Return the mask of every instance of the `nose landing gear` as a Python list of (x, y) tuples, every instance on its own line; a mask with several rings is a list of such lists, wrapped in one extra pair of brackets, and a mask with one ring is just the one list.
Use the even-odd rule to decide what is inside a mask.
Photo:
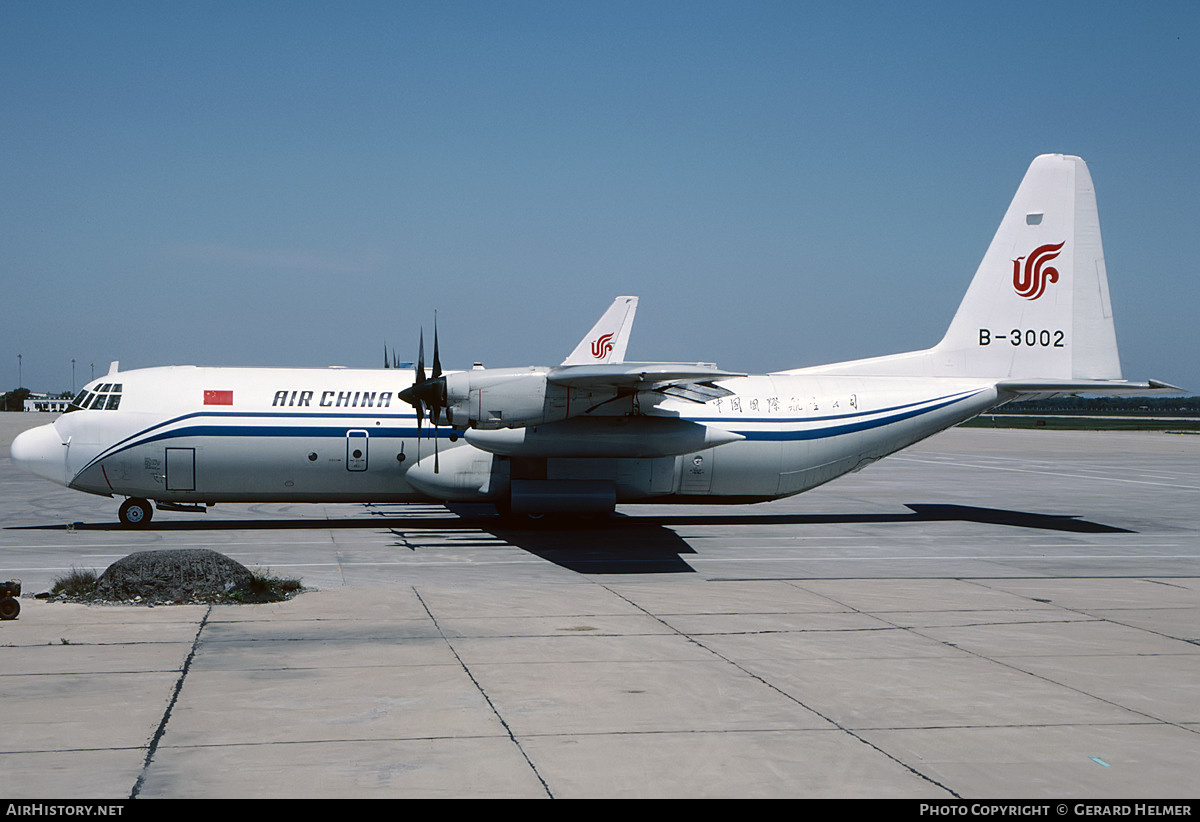
[(137, 498), (129, 498), (119, 507), (119, 518), (122, 525), (128, 528), (139, 528), (146, 527), (152, 519), (153, 513), (153, 506), (148, 500)]

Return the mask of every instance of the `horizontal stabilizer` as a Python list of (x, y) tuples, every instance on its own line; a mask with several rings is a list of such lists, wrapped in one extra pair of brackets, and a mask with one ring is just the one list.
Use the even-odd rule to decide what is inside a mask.
[(996, 384), (997, 389), (1003, 392), (1018, 394), (1058, 395), (1071, 394), (1103, 394), (1111, 396), (1141, 396), (1153, 393), (1177, 393), (1185, 390), (1160, 381), (1135, 382), (1122, 380), (1083, 380), (1027, 379), (1025, 380), (1002, 380)]

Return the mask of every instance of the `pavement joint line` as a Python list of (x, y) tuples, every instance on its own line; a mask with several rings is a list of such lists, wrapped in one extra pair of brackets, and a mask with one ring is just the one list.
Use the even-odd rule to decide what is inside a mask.
[[(1058, 681), (1048, 676), (1032, 670), (1028, 670), (1000, 656), (989, 656), (958, 644), (946, 641), (923, 631), (920, 626), (908, 626), (900, 625), (882, 615), (886, 612), (871, 612), (870, 615), (888, 624), (892, 624), (914, 635), (1009, 669), (1025, 676), (1029, 676), (1047, 683), (1099, 701), (1136, 716), (1143, 717), (1149, 722), (1164, 724), (1194, 733), (1200, 733), (1200, 730), (1183, 723), (1155, 716), (1142, 710), (1087, 691), (1079, 687)], [(1102, 617), (1095, 617), (1098, 621), (1126, 627), (1134, 627)], [(970, 582), (986, 590), (998, 590), (979, 581)], [(1068, 606), (1054, 606), (1070, 613), (1084, 613)], [(848, 603), (841, 603), (851, 610), (866, 614)], [(1157, 636), (1165, 636), (1159, 633), (1142, 628), (1135, 628)], [(989, 624), (1007, 627), (1007, 623), (994, 622)], [(1164, 654), (1155, 653), (1149, 656), (1159, 656)]]
[(948, 786), (943, 784), (865, 738), (858, 732), (847, 727), (832, 717), (808, 705), (790, 693), (701, 642), (694, 635), (683, 631), (663, 620), (661, 616), (653, 613), (606, 585), (599, 586), (658, 622), (668, 629), (773, 691), (788, 700), (830, 723), (837, 730), (874, 750), (916, 776), (945, 791), (956, 799), (962, 799), (961, 795)]
[(213, 606), (209, 605), (201, 619), (188, 654), (182, 667), (165, 710), (148, 746), (142, 768), (131, 790), (130, 799), (137, 799), (165, 731), (173, 710), (177, 703), (185, 681), (200, 644), (200, 639), (211, 615)]
[(459, 654), (450, 639), (443, 630), (432, 612), (417, 588), (413, 586), (413, 593), (424, 609), (444, 642), (456, 659), (464, 672), (478, 691), (504, 729), (509, 739), (520, 753), (549, 798), (555, 798), (548, 784), (499, 710), (486, 691)]

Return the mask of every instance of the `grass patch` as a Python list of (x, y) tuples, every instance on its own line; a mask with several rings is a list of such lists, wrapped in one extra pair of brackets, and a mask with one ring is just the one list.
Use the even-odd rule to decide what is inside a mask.
[(299, 579), (285, 578), (274, 575), (269, 569), (256, 568), (251, 571), (251, 578), (249, 583), (235, 587), (223, 595), (219, 600), (236, 603), (254, 603), (275, 602), (287, 600), (303, 590), (302, 584)]
[(75, 598), (86, 598), (94, 595), (98, 580), (98, 576), (94, 569), (81, 569), (72, 567), (71, 571), (64, 576), (56, 578), (51, 589), (51, 595)]

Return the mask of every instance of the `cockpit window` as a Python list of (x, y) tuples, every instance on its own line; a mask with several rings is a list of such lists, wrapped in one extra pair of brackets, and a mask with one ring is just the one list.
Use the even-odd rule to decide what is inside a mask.
[(102, 384), (95, 389), (95, 393), (85, 388), (75, 397), (67, 408), (67, 412), (87, 409), (94, 410), (116, 410), (119, 406), (122, 394), (122, 384)]

